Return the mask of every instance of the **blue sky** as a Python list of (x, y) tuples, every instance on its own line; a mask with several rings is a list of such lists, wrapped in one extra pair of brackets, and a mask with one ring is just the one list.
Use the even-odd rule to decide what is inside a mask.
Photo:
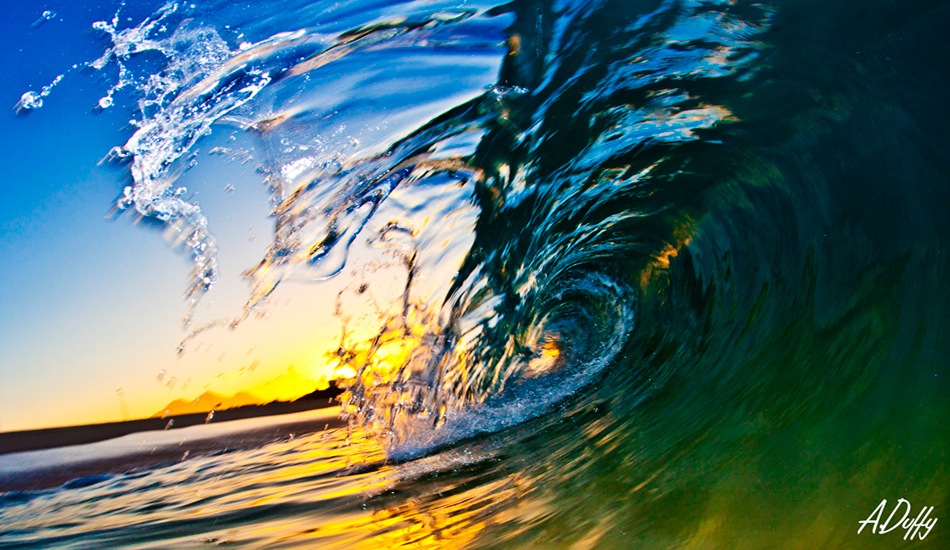
[[(121, 419), (117, 390), (123, 388), (132, 417), (147, 416), (175, 397), (190, 397), (206, 389), (231, 393), (280, 375), (292, 364), (300, 371), (321, 364), (326, 341), (296, 333), (327, 313), (326, 290), (288, 285), (287, 296), (277, 295), (270, 322), (252, 321), (235, 331), (221, 330), (195, 342), (205, 353), (189, 352), (179, 359), (175, 351), (184, 334), (178, 322), (187, 310), (183, 298), (189, 266), (187, 258), (169, 249), (158, 230), (135, 224), (129, 215), (112, 220), (106, 216), (129, 176), (125, 165), (98, 164), (114, 145), (122, 145), (132, 132), (128, 122), (133, 113), (120, 105), (97, 114), (91, 109), (111, 84), (104, 75), (87, 70), (69, 72), (38, 109), (25, 116), (14, 116), (12, 108), (25, 91), (38, 91), (74, 64), (96, 59), (103, 51), (104, 41), (89, 30), (93, 21), (111, 19), (116, 5), (86, 6), (28, 3), (8, 7), (0, 32), (0, 104), (8, 107), (0, 117), (0, 150), (3, 161), (3, 181), (0, 190), (0, 431)], [(258, 261), (272, 237), (266, 191), (254, 171), (255, 163), (242, 164), (206, 154), (216, 143), (252, 149), (251, 138), (226, 128), (216, 131), (200, 148), (199, 165), (179, 181), (197, 196), (220, 246), (221, 282), (200, 305), (199, 320), (237, 315), (248, 291), (238, 274)], [(234, 373), (256, 360), (261, 367), (238, 381)], [(48, 8), (57, 16), (37, 27), (31, 25)], [(147, 14), (127, 11), (137, 23)], [(174, 375), (176, 384), (165, 384)], [(168, 378), (157, 380), (163, 370)]]
[[(208, 389), (226, 395), (259, 388), (274, 380), (316, 380), (331, 373), (328, 354), (339, 346), (342, 321), (332, 315), (340, 292), (372, 280), (372, 298), (357, 292), (342, 297), (350, 342), (378, 334), (381, 307), (401, 301), (405, 277), (400, 263), (369, 265), (386, 251), (356, 241), (343, 274), (324, 282), (283, 281), (270, 297), (263, 316), (253, 315), (236, 329), (216, 328), (199, 334), (181, 357), (176, 352), (185, 335), (179, 322), (188, 311), (184, 299), (190, 268), (189, 258), (170, 248), (157, 224), (136, 223), (131, 215), (106, 216), (129, 179), (128, 165), (99, 162), (134, 133), (132, 86), (116, 93), (113, 107), (96, 113), (93, 109), (118, 79), (115, 65), (96, 72), (82, 64), (98, 59), (108, 47), (107, 40), (90, 26), (113, 18), (119, 2), (109, 1), (98, 4), (36, 3), (12, 6), (0, 24), (0, 104), (9, 108), (0, 117), (0, 146), (4, 178), (0, 191), (0, 430), (4, 431), (121, 420), (120, 387), (132, 418), (149, 416), (174, 399), (192, 399)], [(355, 57), (340, 60), (332, 72), (301, 75), (306, 89), (279, 89), (270, 100), (293, 102), (300, 91), (311, 118), (334, 126), (327, 150), (338, 153), (334, 139), (362, 145), (353, 155), (371, 155), (431, 117), (480, 94), (494, 84), (505, 49), (502, 30), (510, 19), (498, 16), (457, 31), (472, 34), (473, 54), (462, 56), (435, 46), (431, 58), (420, 58), (413, 49), (394, 46), (388, 57), (370, 48)], [(195, 325), (239, 317), (250, 292), (241, 274), (258, 263), (274, 238), (268, 192), (257, 169), (264, 156), (257, 135), (220, 124), (191, 150), (198, 164), (175, 181), (190, 202), (199, 204), (218, 246), (219, 281), (197, 307)], [(301, 0), (299, 6), (284, 6), (263, 20), (244, 4), (215, 3), (195, 10), (216, 21), (204, 21), (237, 49), (238, 41), (263, 39), (296, 27), (302, 14), (314, 21), (325, 18), (320, 34), (364, 24), (382, 15), (398, 21), (405, 8), (383, 1), (326, 8)], [(122, 9), (118, 29), (134, 28), (152, 14), (162, 3), (136, 2)], [(38, 92), (65, 73), (40, 108), (16, 117), (12, 109), (26, 91)], [(434, 249), (432, 285), (443, 284), (457, 258)], [(154, 51), (127, 60), (141, 74), (155, 74), (165, 60)], [(266, 137), (271, 145), (283, 138), (309, 146), (320, 130), (303, 124), (300, 134), (274, 132)], [(470, 226), (459, 221), (458, 229), (457, 253), (463, 253)], [(210, 155), (215, 146), (251, 154), (225, 155)], [(415, 277), (413, 286), (425, 294), (424, 277)], [(468, 219), (469, 200), (455, 197)], [(46, 9), (57, 14), (35, 26)], [(272, 162), (285, 161), (271, 148)], [(265, 387), (293, 388), (284, 382)], [(296, 396), (270, 393), (272, 399)]]

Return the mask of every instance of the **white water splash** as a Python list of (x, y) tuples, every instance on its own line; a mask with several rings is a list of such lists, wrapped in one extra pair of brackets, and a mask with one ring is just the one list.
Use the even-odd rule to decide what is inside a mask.
[[(181, 160), (189, 158), (196, 143), (210, 132), (211, 125), (251, 99), (268, 83), (279, 68), (252, 66), (280, 48), (302, 38), (303, 33), (281, 33), (256, 44), (244, 44), (233, 52), (215, 30), (185, 19), (169, 34), (170, 18), (179, 11), (179, 4), (168, 3), (134, 27), (120, 29), (119, 16), (122, 5), (111, 20), (94, 22), (92, 28), (107, 35), (111, 44), (102, 55), (93, 61), (75, 65), (66, 73), (59, 75), (39, 92), (27, 91), (14, 108), (18, 112), (41, 108), (44, 100), (68, 72), (84, 68), (100, 71), (113, 67), (119, 76), (93, 109), (100, 110), (113, 107), (116, 92), (132, 87), (138, 100), (138, 117), (129, 122), (138, 128), (124, 145), (112, 149), (106, 159), (131, 161), (132, 182), (123, 190), (114, 207), (114, 212), (130, 210), (141, 216), (164, 223), (169, 241), (189, 254), (193, 264), (187, 296), (193, 309), (203, 293), (210, 289), (218, 277), (215, 240), (208, 228), (208, 222), (197, 203), (185, 199), (186, 188), (174, 186), (178, 176), (187, 168)], [(161, 71), (139, 75), (127, 65), (130, 58), (145, 52), (158, 52), (167, 61)]]

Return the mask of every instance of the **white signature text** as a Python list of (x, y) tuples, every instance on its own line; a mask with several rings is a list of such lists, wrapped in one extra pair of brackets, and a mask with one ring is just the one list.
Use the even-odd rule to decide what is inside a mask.
[[(923, 541), (937, 522), (937, 517), (927, 520), (935, 507), (924, 506), (914, 519), (910, 517), (912, 507), (909, 501), (901, 498), (897, 502), (887, 519), (882, 522), (881, 520), (887, 508), (887, 502), (885, 498), (866, 519), (858, 522), (860, 526), (857, 532), (859, 535), (866, 526), (871, 525), (871, 534), (885, 534), (899, 527), (905, 530), (904, 540), (914, 540), (916, 536)], [(903, 515), (900, 519), (892, 523), (895, 516), (903, 508)]]

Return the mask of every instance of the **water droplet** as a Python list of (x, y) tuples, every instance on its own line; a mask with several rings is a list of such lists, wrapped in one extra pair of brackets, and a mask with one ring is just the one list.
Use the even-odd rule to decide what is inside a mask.
[(28, 110), (42, 108), (43, 101), (40, 95), (32, 91), (28, 91), (21, 95), (20, 100), (15, 108), (18, 112), (21, 109), (26, 109)]
[(34, 21), (31, 25), (32, 28), (36, 28), (40, 26), (47, 21), (51, 20), (57, 16), (57, 12), (50, 10), (45, 10), (38, 19)]

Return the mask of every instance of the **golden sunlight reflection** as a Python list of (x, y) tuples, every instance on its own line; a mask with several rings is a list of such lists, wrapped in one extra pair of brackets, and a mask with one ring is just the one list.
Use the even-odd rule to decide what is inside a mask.
[(527, 378), (533, 378), (549, 374), (561, 368), (564, 362), (562, 346), (561, 340), (553, 336), (544, 339), (537, 353), (529, 361), (523, 374)]
[[(228, 517), (233, 514), (259, 513), (268, 518), (268, 510), (319, 505), (319, 514), (300, 514), (274, 521), (262, 521), (246, 528), (224, 528), (206, 535), (209, 542), (257, 543), (262, 545), (311, 544), (320, 548), (372, 549), (408, 546), (415, 548), (466, 548), (497, 521), (531, 524), (549, 514), (534, 485), (522, 474), (498, 476), (496, 457), (490, 453), (483, 455), (451, 452), (396, 465), (387, 464), (385, 452), (371, 433), (352, 425), (272, 444), (265, 449), (232, 454), (227, 469), (205, 476), (206, 469), (215, 468), (215, 457), (195, 458), (177, 466), (180, 483), (168, 490), (189, 492), (194, 505), (187, 514), (195, 521)], [(181, 511), (158, 509), (152, 512), (154, 521), (165, 521)], [(451, 471), (453, 481), (447, 485), (439, 475)]]
[(676, 257), (683, 248), (689, 245), (693, 237), (695, 222), (687, 216), (682, 222), (680, 226), (674, 229), (670, 240), (660, 252), (654, 255), (652, 263), (647, 266), (642, 272), (641, 277), (641, 287), (645, 289), (650, 283), (654, 276), (659, 274), (666, 273), (670, 265), (671, 259)]
[(402, 547), (425, 548), (464, 548), (474, 541), (486, 527), (499, 520), (498, 513), (512, 508), (511, 503), (519, 501), (522, 491), (516, 477), (507, 477), (465, 489), (462, 483), (447, 487), (433, 486), (410, 498), (404, 499), (393, 507), (377, 511), (371, 516), (371, 523), (353, 526), (373, 529), (373, 536), (353, 548), (385, 548)]
[[(326, 494), (324, 498), (341, 498), (352, 495), (358, 487), (367, 503), (357, 511), (340, 511), (332, 516), (334, 520), (311, 525), (286, 526), (277, 541), (309, 542), (322, 548), (373, 549), (402, 547), (444, 549), (467, 547), (497, 521), (514, 521), (527, 524), (546, 516), (545, 506), (536, 499), (525, 499), (532, 487), (518, 475), (498, 477), (483, 471), (479, 460), (450, 454), (396, 466), (382, 466), (358, 475), (352, 474), (333, 491)], [(338, 449), (364, 460), (374, 455), (366, 439), (357, 440), (351, 435), (351, 443)], [(448, 485), (438, 479), (439, 473), (450, 469), (456, 477), (467, 469), (473, 471)], [(306, 476), (311, 473), (305, 468), (285, 470), (288, 476)], [(321, 469), (328, 457), (315, 453), (307, 455), (308, 459), (318, 460)], [(512, 506), (517, 502), (526, 502), (524, 507)], [(351, 483), (359, 477), (358, 485)]]

